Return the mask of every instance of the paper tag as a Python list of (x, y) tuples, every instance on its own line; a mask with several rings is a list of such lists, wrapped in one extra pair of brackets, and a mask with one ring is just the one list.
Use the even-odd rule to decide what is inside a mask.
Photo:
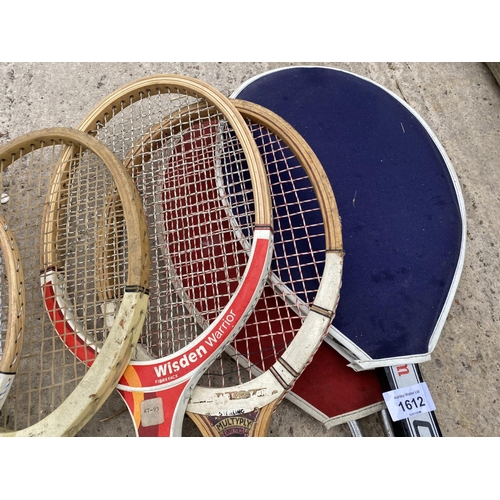
[(143, 400), (140, 405), (141, 411), (141, 422), (143, 427), (145, 427), (162, 424), (164, 422), (163, 403), (162, 398), (155, 398), (151, 399)]
[(435, 410), (435, 406), (426, 383), (421, 383), (405, 387), (383, 393), (383, 396), (392, 419), (394, 422), (423, 414)]

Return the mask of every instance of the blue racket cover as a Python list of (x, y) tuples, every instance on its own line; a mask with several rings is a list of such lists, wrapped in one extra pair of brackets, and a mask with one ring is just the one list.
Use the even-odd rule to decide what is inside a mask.
[(233, 93), (233, 97), (257, 103), (275, 112), (292, 125), (306, 140), (319, 158), (332, 184), (341, 217), (345, 255), (342, 287), (339, 304), (330, 334), (338, 349), (351, 361), (356, 370), (407, 362), (414, 363), (428, 360), (437, 341), (457, 286), (464, 258), (465, 220), (462, 196), (455, 173), (445, 152), (432, 132), (414, 110), (392, 93), (371, 81), (347, 72), (326, 67), (300, 66), (269, 72), (248, 81)]

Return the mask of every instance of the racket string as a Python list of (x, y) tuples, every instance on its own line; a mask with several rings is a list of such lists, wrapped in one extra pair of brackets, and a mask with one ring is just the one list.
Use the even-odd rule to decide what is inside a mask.
[[(17, 240), (25, 277), (26, 305), (26, 322), (24, 343), (13, 387), (0, 416), (0, 426), (10, 430), (18, 430), (34, 424), (57, 408), (77, 386), (89, 368), (62, 343), (61, 336), (71, 343), (87, 344), (92, 359), (96, 356), (107, 334), (107, 314), (115, 314), (113, 308), (108, 306), (121, 296), (126, 280), (126, 229), (121, 217), (110, 220), (105, 208), (107, 202), (120, 211), (113, 196), (115, 190), (111, 174), (96, 155), (74, 147), (72, 155), (66, 166), (60, 163), (61, 154), (68, 149), (64, 144), (54, 143), (20, 154), (20, 158), (7, 166), (0, 165), (2, 186), (8, 197), (8, 202), (0, 205), (1, 212), (12, 228)], [(51, 184), (56, 168), (67, 172), (67, 177)], [(59, 310), (64, 319), (57, 322), (58, 335), (49, 315), (56, 316)], [(99, 267), (104, 275), (113, 276), (113, 280), (100, 280)], [(48, 280), (55, 280), (54, 289), (47, 287)], [(103, 257), (109, 250), (113, 255), (113, 259)], [(113, 264), (112, 270), (105, 265), (111, 259)], [(115, 238), (104, 237), (104, 234), (113, 234)], [(46, 208), (46, 221), (41, 219)], [(42, 236), (42, 227), (48, 230)]]
[(224, 118), (213, 105), (196, 96), (170, 91), (147, 93), (105, 117), (95, 130), (96, 136), (119, 156), (130, 170), (140, 194), (147, 217), (151, 248), (151, 271), (149, 313), (140, 341), (143, 351), (151, 358), (164, 357), (177, 351), (193, 340), (213, 321), (226, 305), (242, 278), (247, 261), (254, 221), (254, 211), (250, 178), (239, 141)]
[(209, 369), (200, 381), (201, 385), (222, 387), (245, 383), (270, 368), (286, 350), (294, 338), (315, 299), (325, 264), (325, 237), (320, 206), (310, 180), (300, 164), (288, 147), (275, 133), (249, 119), (247, 123), (253, 134), (267, 170), (273, 205), (274, 237), (273, 258), (266, 288), (254, 312), (236, 338), (225, 352)]

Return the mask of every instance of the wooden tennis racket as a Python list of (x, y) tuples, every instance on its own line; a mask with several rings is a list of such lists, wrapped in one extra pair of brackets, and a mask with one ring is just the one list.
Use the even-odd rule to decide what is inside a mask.
[[(80, 131), (62, 128), (52, 128), (26, 134), (0, 147), (0, 174), (6, 202), (0, 205), (2, 215), (15, 233), (24, 270), (25, 308), (25, 330), (23, 348), (17, 373), (8, 398), (3, 407), (0, 425), (8, 436), (31, 436), (38, 435), (59, 436), (76, 434), (95, 413), (114, 389), (128, 364), (146, 316), (149, 267), (149, 249), (145, 218), (136, 188), (122, 165), (111, 152), (94, 138)], [(109, 240), (102, 237), (104, 227), (106, 232), (115, 232), (123, 244), (112, 254), (98, 245)], [(99, 266), (107, 265), (107, 272), (113, 279), (99, 283)], [(112, 322), (109, 313), (110, 296), (113, 301), (114, 316)], [(121, 217), (109, 217), (118, 210)]]
[(25, 302), (24, 275), (18, 247), (15, 239), (6, 220), (0, 214), (0, 412), (12, 386), (19, 362), (23, 341), (25, 322)]
[(273, 113), (257, 105), (242, 101), (233, 101), (252, 132), (265, 165), (273, 203), (274, 243), (273, 259), (267, 284), (255, 309), (234, 341), (228, 347), (227, 352), (235, 363), (227, 363), (224, 356), (211, 366), (194, 390), (187, 409), (190, 416), (204, 436), (267, 436), (273, 412), (304, 370), (323, 340), (333, 317), (339, 296), (343, 258), (341, 228), (334, 195), (320, 163), (303, 139), (283, 120)]
[(272, 240), (270, 195), (265, 173), (257, 147), (243, 119), (230, 101), (213, 88), (195, 79), (176, 75), (158, 75), (133, 82), (115, 91), (94, 108), (78, 128), (94, 135), (111, 149), (124, 163), (139, 191), (147, 217), (151, 251), (150, 300), (146, 324), (134, 357), (117, 387), (131, 413), (138, 436), (176, 436), (181, 434), (186, 405), (193, 388), (204, 371), (237, 333), (254, 307), (264, 285), (271, 259)]

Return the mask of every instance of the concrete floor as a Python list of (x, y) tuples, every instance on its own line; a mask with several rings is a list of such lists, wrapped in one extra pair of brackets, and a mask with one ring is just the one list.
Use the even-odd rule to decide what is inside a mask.
[[(500, 278), (499, 274), (500, 226), (500, 87), (484, 63), (316, 63), (347, 70), (371, 79), (404, 98), (431, 127), (444, 147), (458, 175), (466, 204), (468, 230), (467, 251), (463, 273), (454, 302), (432, 359), (421, 367), (437, 408), (436, 414), (444, 436), (500, 436)], [(202, 79), (227, 95), (246, 79), (261, 72), (293, 63), (0, 63), (0, 144), (30, 130), (53, 126), (75, 127), (96, 103), (119, 86), (137, 78), (157, 73), (178, 73)], [(346, 424), (328, 429), (285, 400), (274, 414), (270, 436), (350, 436)], [(95, 417), (78, 435), (83, 436), (132, 436), (133, 430), (129, 415), (115, 392)], [(366, 436), (381, 436), (382, 432), (376, 414), (360, 421)], [(198, 436), (197, 429), (187, 420), (183, 433), (187, 436)]]

